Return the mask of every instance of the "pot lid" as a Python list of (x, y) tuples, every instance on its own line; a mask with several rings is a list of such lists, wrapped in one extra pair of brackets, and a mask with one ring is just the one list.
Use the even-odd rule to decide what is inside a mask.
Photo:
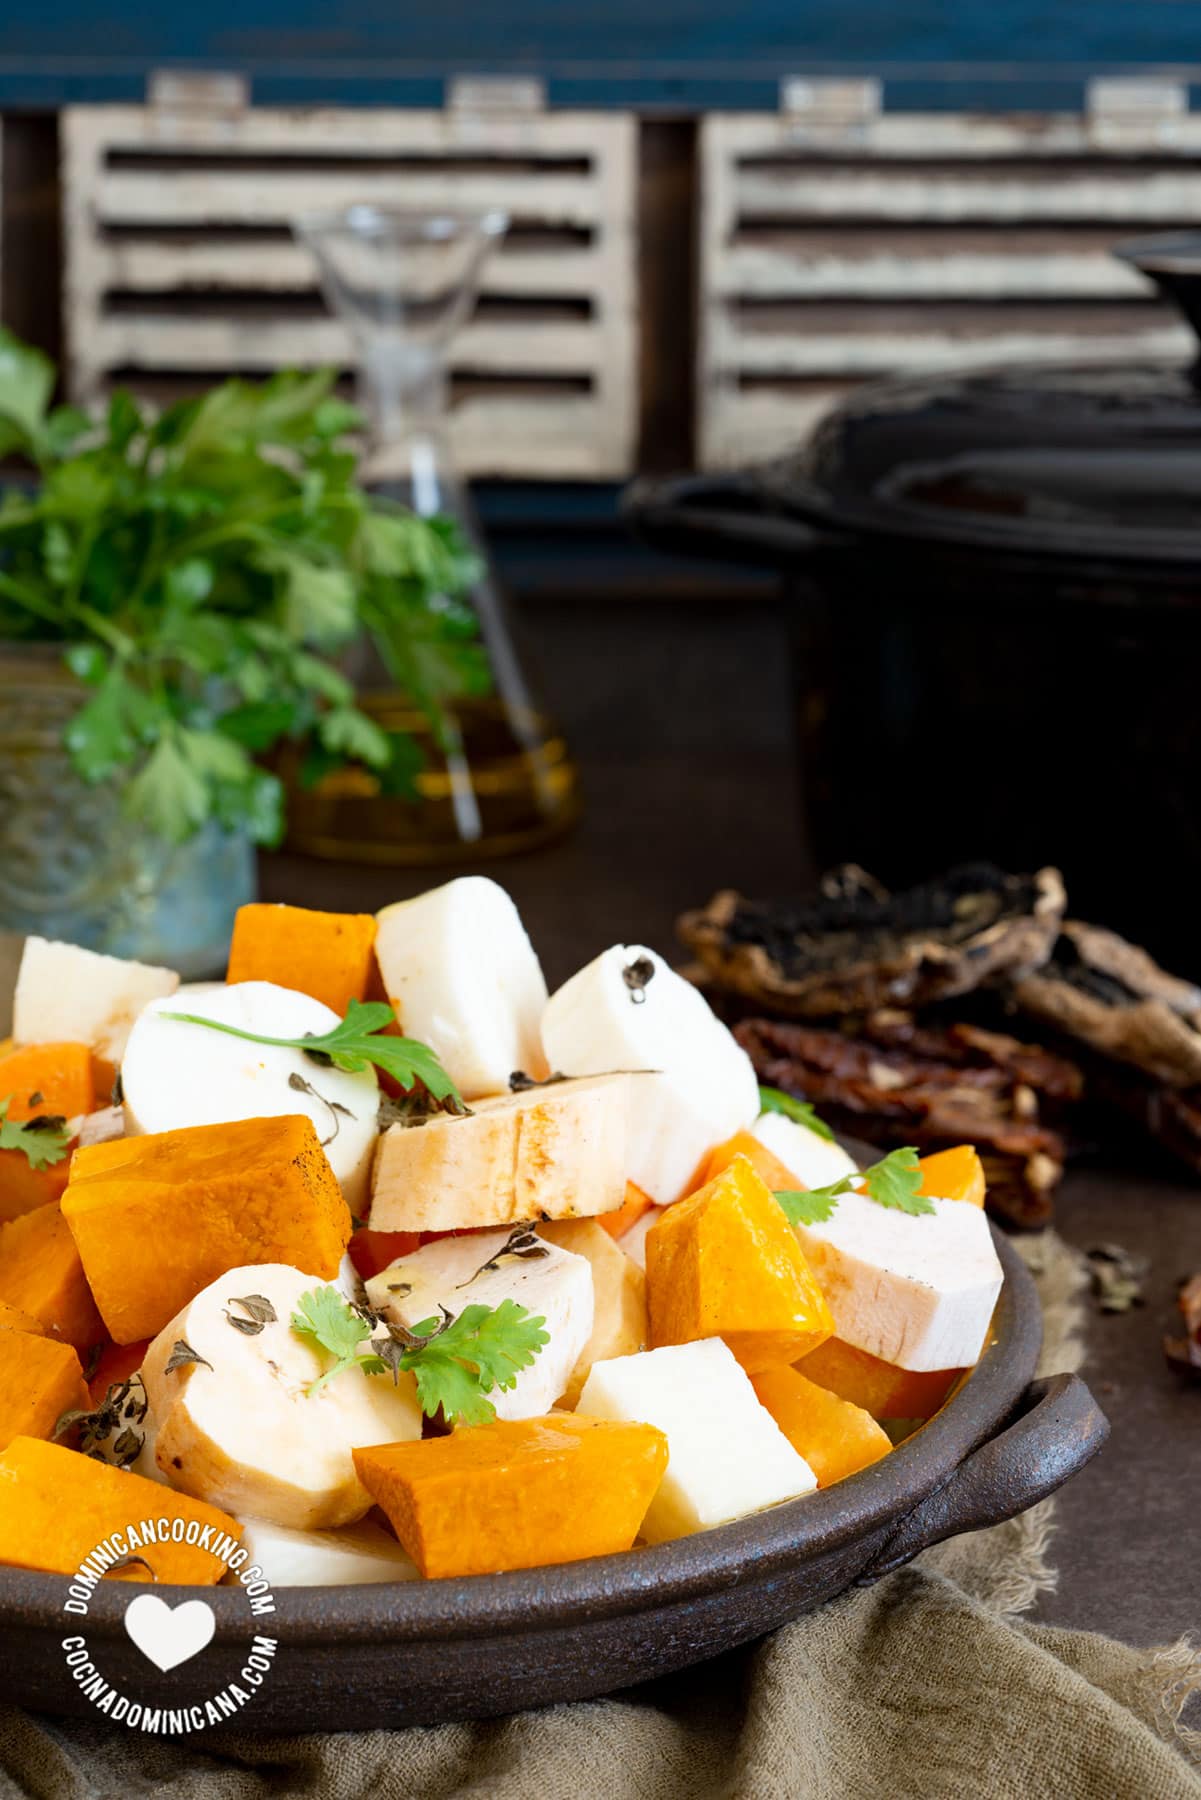
[[(1011, 366), (918, 375), (864, 386), (820, 424), (806, 448), (758, 472), (774, 503), (832, 526), (1064, 556), (1196, 564), (1201, 554), (1201, 391), (1196, 384), (1201, 359), (1194, 365), (1115, 363)], [(1199, 233), (1123, 246), (1114, 252), (1153, 278), (1201, 334), (1201, 237)]]

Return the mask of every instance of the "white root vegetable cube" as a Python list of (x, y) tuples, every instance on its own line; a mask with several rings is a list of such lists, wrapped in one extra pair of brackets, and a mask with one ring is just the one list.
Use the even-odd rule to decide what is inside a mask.
[(574, 975), (548, 1002), (542, 1021), (543, 1048), (552, 1067), (572, 1076), (617, 1069), (651, 1071), (633, 1085), (627, 1176), (659, 1204), (670, 1204), (688, 1192), (708, 1150), (754, 1120), (759, 1109), (758, 1085), (751, 1061), (700, 994), (651, 950), (639, 945), (615, 945)]
[(380, 1138), (372, 1178), (370, 1224), (377, 1230), (446, 1230), (556, 1218), (592, 1216), (618, 1208), (624, 1196), (630, 1077), (615, 1075), (559, 1083), (475, 1102), (469, 1116), (437, 1115), (418, 1125), (392, 1124)]
[(248, 1551), (250, 1563), (259, 1564), (272, 1588), (306, 1586), (338, 1586), (420, 1580), (420, 1573), (396, 1540), (371, 1520), (333, 1530), (301, 1531), (248, 1517), (243, 1523), (242, 1547)]
[[(350, 1366), (312, 1393), (313, 1384), (330, 1368), (333, 1358), (291, 1329), (291, 1318), (305, 1294), (322, 1285), (294, 1268), (276, 1264), (236, 1268), (202, 1291), (150, 1344), (141, 1372), (157, 1433), (155, 1459), (169, 1485), (233, 1513), (304, 1531), (355, 1523), (370, 1510), (373, 1500), (357, 1478), (352, 1453), (354, 1448), (421, 1438), (422, 1418), (412, 1375), (369, 1374)], [(181, 1340), (200, 1360), (178, 1358)], [(247, 1333), (246, 1320), (262, 1323), (259, 1332)], [(257, 1316), (239, 1301), (260, 1307)], [(262, 1301), (273, 1316), (262, 1319)]]
[(560, 1397), (563, 1406), (574, 1407), (593, 1363), (635, 1353), (645, 1348), (649, 1337), (644, 1272), (626, 1255), (604, 1226), (589, 1218), (540, 1224), (537, 1234), (563, 1249), (588, 1260), (593, 1276), (594, 1317), (592, 1332)]
[(245, 982), (151, 1002), (131, 1032), (121, 1071), (127, 1131), (133, 1136), (250, 1119), (302, 1114), (308, 1116), (351, 1210), (360, 1215), (366, 1208), (370, 1173), (378, 1132), (379, 1089), (374, 1068), (354, 1074), (317, 1065), (299, 1049), (257, 1044), (219, 1030), (162, 1016), (179, 1011), (270, 1037), (291, 1038), (324, 1034), (338, 1023), (338, 1014), (310, 996), (266, 982)]
[(540, 964), (511, 897), (496, 883), (481, 876), (466, 876), (410, 900), (395, 903), (379, 912), (376, 955), (384, 987), (405, 1034), (430, 1045), (467, 1100), (507, 1091), (510, 1075), (519, 1069), (538, 1080), (548, 1072), (543, 1060), (539, 1024), (547, 992)]
[(812, 1189), (832, 1185), (846, 1175), (856, 1173), (859, 1165), (839, 1143), (823, 1138), (820, 1134), (780, 1113), (767, 1111), (759, 1116), (752, 1128), (752, 1134), (781, 1161), (803, 1187)]
[(550, 1243), (535, 1242), (533, 1255), (505, 1251), (514, 1234), (503, 1230), (438, 1240), (397, 1261), (366, 1284), (371, 1307), (406, 1328), (439, 1316), (442, 1308), (456, 1315), (473, 1303), (493, 1307), (510, 1298), (544, 1319), (549, 1340), (530, 1366), (516, 1374), (515, 1385), (507, 1390), (494, 1389), (488, 1396), (500, 1419), (519, 1419), (545, 1415), (562, 1395), (593, 1329), (593, 1280), (589, 1262)]
[(911, 1215), (883, 1207), (855, 1190), (840, 1197), (829, 1221), (796, 1227), (799, 1241), (832, 1310), (837, 1338), (890, 1363), (918, 1373), (974, 1365), (984, 1346), (1003, 1277), (984, 1210), (955, 1200), (933, 1199), (933, 1214)]
[(17, 1045), (71, 1041), (88, 1044), (97, 1056), (116, 1066), (121, 1062), (130, 1030), (145, 1006), (156, 998), (173, 994), (179, 985), (179, 975), (170, 969), (120, 959), (72, 945), (32, 936), (25, 941), (13, 1002), (13, 1038)]
[(661, 1542), (720, 1525), (816, 1490), (814, 1471), (790, 1444), (756, 1396), (748, 1376), (721, 1339), (705, 1339), (594, 1364), (584, 1387), (576, 1412), (606, 1419), (646, 1422), (658, 1426), (669, 1438), (669, 1462), (663, 1481), (643, 1523), (643, 1536), (650, 1542)]

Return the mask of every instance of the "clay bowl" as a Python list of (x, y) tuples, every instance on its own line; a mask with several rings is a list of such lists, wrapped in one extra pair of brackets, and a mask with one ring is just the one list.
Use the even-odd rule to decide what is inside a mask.
[[(63, 1614), (68, 1583), (60, 1577), (0, 1570), (0, 1689), (6, 1700), (56, 1714), (96, 1716), (66, 1667), (62, 1639), (81, 1632), (96, 1667), (118, 1691), (149, 1706), (200, 1705), (238, 1675), (255, 1632), (277, 1639), (275, 1660), (249, 1708), (231, 1727), (274, 1732), (359, 1729), (481, 1717), (605, 1693), (688, 1666), (774, 1629), (855, 1584), (868, 1584), (939, 1540), (1012, 1517), (1060, 1486), (1102, 1446), (1108, 1426), (1084, 1384), (1074, 1374), (1033, 1381), (1042, 1334), (1034, 1283), (1006, 1238), (994, 1232), (1006, 1276), (990, 1344), (976, 1368), (935, 1418), (879, 1464), (827, 1490), (737, 1523), (654, 1549), (496, 1576), (406, 1584), (277, 1591), (275, 1616), (252, 1622), (245, 1594), (232, 1588), (202, 1590), (217, 1616), (210, 1647), (162, 1677), (126, 1636), (123, 1617), (133, 1591), (127, 1584), (101, 1583), (84, 1622)], [(197, 1595), (199, 1589), (155, 1589), (172, 1606)]]

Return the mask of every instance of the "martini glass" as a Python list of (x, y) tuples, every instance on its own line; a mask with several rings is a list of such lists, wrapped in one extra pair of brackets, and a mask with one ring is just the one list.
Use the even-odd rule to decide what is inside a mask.
[(417, 800), (383, 794), (374, 778), (359, 772), (330, 777), (309, 795), (293, 796), (293, 842), (316, 852), (383, 862), (471, 860), (529, 847), (563, 830), (577, 813), (577, 778), (563, 739), (531, 694), (471, 498), (453, 463), (448, 405), (448, 356), (455, 334), (474, 310), (483, 264), (508, 227), (504, 212), (410, 211), (361, 203), (345, 209), (303, 215), (296, 232), (315, 257), (327, 302), (349, 332), (357, 360), (358, 396), (368, 430), (363, 479), (420, 515), (453, 518), (479, 558), (481, 574), (467, 598), (476, 615), (490, 671), (491, 693), (448, 703), (435, 727), (388, 683), (386, 666), (370, 645), (361, 646), (355, 675), (364, 707), (387, 729), (411, 731), (425, 750), (426, 766), (417, 778)]

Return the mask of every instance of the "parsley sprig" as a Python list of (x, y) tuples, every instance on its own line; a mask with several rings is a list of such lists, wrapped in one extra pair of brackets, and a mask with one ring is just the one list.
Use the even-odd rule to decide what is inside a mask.
[(0, 1149), (13, 1149), (23, 1152), (32, 1170), (39, 1171), (59, 1163), (66, 1156), (72, 1133), (63, 1117), (52, 1115), (39, 1115), (25, 1121), (10, 1121), (7, 1116), (13, 1095), (0, 1100)]
[(543, 1317), (532, 1317), (524, 1306), (509, 1298), (493, 1308), (480, 1304), (468, 1305), (460, 1314), (422, 1321), (411, 1330), (385, 1325), (381, 1336), (374, 1336), (376, 1321), (353, 1308), (333, 1286), (318, 1287), (302, 1296), (291, 1318), (292, 1329), (334, 1359), (330, 1367), (308, 1388), (311, 1395), (346, 1370), (357, 1366), (367, 1375), (413, 1373), (422, 1412), (431, 1417), (441, 1411), (448, 1423), (481, 1424), (496, 1417), (488, 1393), (512, 1389), (521, 1370), (531, 1365), (549, 1339)]
[(161, 1013), (160, 1017), (206, 1027), (260, 1045), (298, 1049), (318, 1065), (358, 1074), (373, 1064), (397, 1081), (406, 1092), (420, 1082), (435, 1100), (448, 1103), (453, 1111), (468, 1111), (458, 1089), (429, 1046), (417, 1040), (385, 1034), (388, 1027), (397, 1023), (392, 1007), (384, 1002), (362, 1002), (351, 998), (345, 1017), (327, 1033), (284, 1038), (258, 1034), (205, 1016), (172, 1012)]
[(860, 1173), (849, 1174), (829, 1186), (801, 1191), (777, 1191), (775, 1196), (793, 1225), (823, 1223), (831, 1218), (842, 1195), (859, 1189), (880, 1206), (914, 1216), (933, 1213), (935, 1209), (931, 1200), (921, 1194), (922, 1177), (917, 1150), (911, 1146), (893, 1151)]
[(811, 1104), (772, 1086), (760, 1085), (759, 1094), (761, 1111), (778, 1113), (805, 1127), (824, 1140), (831, 1142), (835, 1141), (834, 1133), (830, 1127), (816, 1112)]

